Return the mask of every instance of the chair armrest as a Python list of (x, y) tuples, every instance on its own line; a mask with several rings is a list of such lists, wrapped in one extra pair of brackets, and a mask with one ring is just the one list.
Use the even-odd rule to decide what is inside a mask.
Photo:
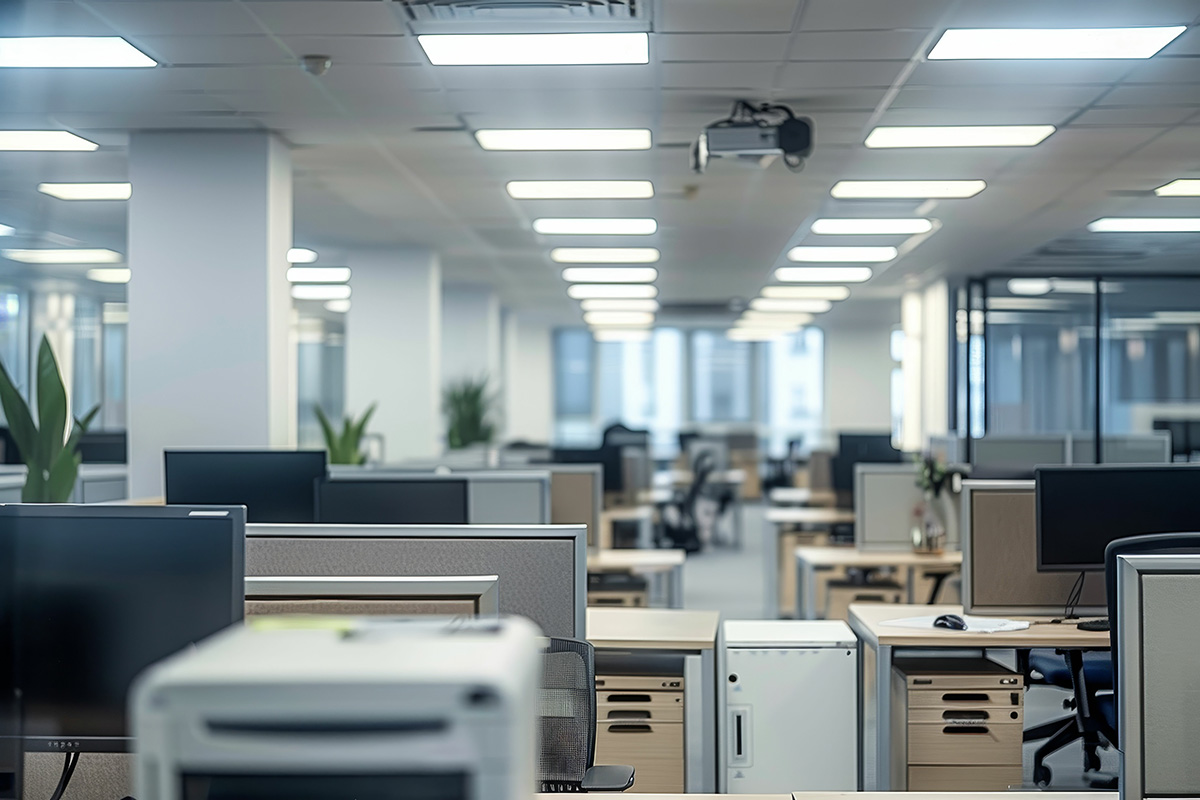
[(630, 766), (596, 766), (587, 770), (580, 787), (586, 792), (623, 792), (632, 786), (634, 779), (634, 768)]

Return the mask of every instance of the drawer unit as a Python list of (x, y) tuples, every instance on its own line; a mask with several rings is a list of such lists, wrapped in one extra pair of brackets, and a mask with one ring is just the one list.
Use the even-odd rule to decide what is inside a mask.
[(670, 691), (683, 692), (684, 684), (682, 676), (650, 676), (628, 675), (597, 675), (596, 682), (598, 698), (604, 693), (616, 690), (637, 692)]
[(675, 691), (636, 692), (616, 690), (597, 692), (597, 717), (598, 721), (621, 720), (627, 721), (635, 720), (683, 722), (683, 692)]
[(893, 708), (894, 741), (901, 752), (893, 754), (893, 785), (912, 791), (1003, 791), (1022, 781), (1023, 677), (983, 658), (900, 658), (895, 661), (891, 688)]
[(679, 722), (606, 721), (597, 723), (596, 764), (627, 764), (635, 767), (635, 781), (630, 791), (640, 793), (681, 793), (685, 790), (683, 740), (683, 723)]
[(598, 591), (592, 590), (587, 593), (587, 602), (589, 606), (625, 607), (630, 608), (645, 608), (649, 606), (648, 592), (644, 591)]

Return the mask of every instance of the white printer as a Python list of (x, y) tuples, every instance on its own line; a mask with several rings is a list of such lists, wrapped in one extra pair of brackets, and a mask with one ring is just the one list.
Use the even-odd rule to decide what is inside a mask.
[(415, 800), (514, 800), (530, 798), (535, 784), (536, 726), (543, 640), (536, 626), (523, 618), (464, 620), (327, 619), (322, 626), (287, 628), (276, 618), (265, 624), (234, 627), (151, 668), (138, 679), (130, 698), (137, 749), (135, 796), (141, 800), (376, 800), (399, 797)]

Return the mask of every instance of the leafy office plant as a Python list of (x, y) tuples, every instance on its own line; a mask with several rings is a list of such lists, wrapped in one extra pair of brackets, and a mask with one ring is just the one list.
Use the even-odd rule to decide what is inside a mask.
[(38, 350), (36, 392), (38, 419), (36, 424), (29, 406), (21, 395), (4, 367), (0, 363), (0, 399), (13, 439), (28, 470), (26, 481), (22, 491), (22, 502), (41, 503), (68, 502), (73, 491), (80, 463), (79, 441), (99, 411), (99, 405), (95, 406), (82, 418), (74, 418), (69, 437), (66, 432), (69, 411), (66, 391), (59, 366), (47, 337), (43, 336)]
[(495, 434), (495, 426), (492, 420), (492, 414), (497, 400), (488, 390), (488, 378), (484, 376), (476, 379), (469, 378), (450, 383), (443, 391), (443, 410), (447, 418), (447, 432), (449, 447), (453, 449), (465, 448), (473, 444), (491, 442)]
[(376, 404), (371, 404), (357, 421), (349, 415), (344, 418), (341, 433), (336, 431), (320, 405), (315, 408), (316, 415), (321, 426), (325, 440), (329, 463), (334, 464), (351, 464), (355, 465), (364, 463), (366, 457), (361, 448), (361, 444), (367, 424), (376, 409)]
[(949, 482), (953, 491), (957, 491), (955, 478), (960, 477), (964, 474), (961, 469), (941, 463), (935, 456), (927, 454), (922, 456), (914, 456), (918, 469), (917, 486), (935, 499), (939, 496)]

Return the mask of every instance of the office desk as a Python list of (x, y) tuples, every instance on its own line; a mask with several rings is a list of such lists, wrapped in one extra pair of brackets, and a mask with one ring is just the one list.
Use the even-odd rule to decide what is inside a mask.
[(937, 605), (890, 605), (856, 604), (850, 606), (850, 626), (860, 640), (859, 657), (861, 756), (860, 762), (861, 786), (866, 791), (887, 791), (891, 789), (892, 730), (891, 679), (894, 657), (919, 654), (934, 649), (944, 656), (947, 650), (962, 651), (962, 655), (982, 657), (986, 649), (1011, 650), (1034, 648), (1089, 649), (1109, 649), (1109, 633), (1081, 631), (1072, 624), (1048, 624), (1050, 618), (1012, 617), (1036, 623), (1026, 630), (986, 634), (967, 631), (909, 629), (882, 625), (884, 621), (909, 617), (964, 613), (961, 606)]
[[(816, 791), (785, 794), (706, 794), (700, 793), (678, 794), (589, 793), (589, 797), (598, 800), (708, 800), (1046, 800), (1047, 792), (944, 792), (837, 792)], [(1055, 792), (1049, 793), (1051, 800), (1118, 800), (1118, 792)], [(537, 794), (537, 800), (558, 800), (562, 795), (548, 794)]]
[(606, 551), (612, 548), (614, 539), (613, 525), (617, 522), (632, 522), (637, 524), (638, 528), (637, 542), (639, 548), (648, 549), (654, 547), (654, 528), (655, 508), (651, 505), (634, 505), (636, 506), (614, 507), (603, 510), (600, 516), (600, 532), (598, 546), (601, 551)]
[(718, 612), (703, 611), (593, 607), (587, 610), (587, 638), (597, 650), (597, 674), (648, 674), (682, 674), (684, 693), (683, 743), (685, 792), (714, 792), (716, 787), (716, 697), (715, 650), (719, 646), (720, 616)]
[(686, 553), (682, 550), (664, 549), (615, 549), (589, 553), (587, 565), (589, 572), (625, 572), (645, 576), (651, 581), (651, 600), (663, 600), (667, 608), (678, 609), (683, 608), (683, 566), (686, 560)]
[(796, 603), (795, 614), (797, 619), (819, 619), (817, 572), (835, 569), (859, 568), (863, 569), (892, 567), (906, 569), (907, 603), (912, 604), (917, 602), (914, 596), (917, 569), (922, 567), (947, 568), (961, 568), (962, 551), (948, 551), (938, 554), (922, 554), (912, 550), (880, 551), (866, 551), (851, 547), (833, 546), (801, 546), (794, 549), (794, 558), (796, 577)]
[[(766, 510), (764, 516), (765, 539), (763, 545), (764, 567), (763, 584), (765, 596), (765, 619), (778, 619), (781, 615), (781, 605), (791, 614), (795, 601), (794, 570), (792, 566), (792, 552), (796, 545), (793, 536), (787, 535), (785, 528), (791, 526), (813, 529), (826, 529), (835, 524), (854, 522), (854, 512), (850, 510), (830, 508), (786, 507), (771, 507)], [(785, 599), (781, 604), (781, 588)], [(781, 573), (785, 564), (788, 569)]]
[(778, 487), (771, 489), (768, 496), (770, 503), (780, 506), (811, 506), (826, 507), (833, 506), (836, 502), (836, 491), (824, 489), (813, 489), (805, 487)]

